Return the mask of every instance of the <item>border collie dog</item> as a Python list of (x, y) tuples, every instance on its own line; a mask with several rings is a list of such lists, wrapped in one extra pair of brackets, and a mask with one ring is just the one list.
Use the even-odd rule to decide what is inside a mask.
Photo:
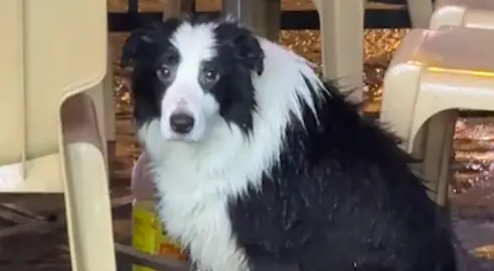
[(204, 271), (269, 271), (282, 270), (321, 271), (456, 271), (456, 266), (448, 220), (439, 218), (437, 206), (427, 197), (425, 187), (406, 165), (411, 159), (398, 147), (396, 138), (373, 122), (362, 119), (356, 105), (351, 104), (332, 83), (323, 83), (306, 60), (279, 45), (257, 36), (229, 18), (201, 18), (193, 16), (172, 19), (132, 34), (127, 40), (123, 50), (122, 63), (133, 67), (130, 77), (138, 137), (149, 157), (159, 202), (158, 211), (168, 233), (179, 241), (197, 267)]

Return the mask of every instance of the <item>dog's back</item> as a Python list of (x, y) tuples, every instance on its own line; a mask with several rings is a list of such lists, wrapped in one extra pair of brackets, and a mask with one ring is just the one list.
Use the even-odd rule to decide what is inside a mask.
[(456, 271), (456, 265), (447, 213), (427, 197), (422, 181), (411, 172), (407, 165), (412, 159), (398, 147), (396, 138), (374, 122), (363, 120), (358, 113), (357, 107), (348, 103), (333, 85), (327, 84), (328, 92), (317, 104), (317, 120), (309, 108), (305, 108), (304, 121), (287, 129), (285, 144), (279, 165), (266, 175), (262, 188), (250, 190), (248, 197), (236, 206), (232, 221), (239, 240), (253, 259), (261, 250), (286, 263), (299, 263), (301, 270), (331, 270), (448, 271)]

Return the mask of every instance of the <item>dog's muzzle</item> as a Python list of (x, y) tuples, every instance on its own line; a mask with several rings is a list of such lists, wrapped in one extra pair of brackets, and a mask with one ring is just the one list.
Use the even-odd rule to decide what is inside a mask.
[(190, 95), (183, 98), (175, 98), (172, 96), (168, 96), (166, 101), (162, 103), (162, 107), (164, 110), (161, 115), (160, 124), (161, 133), (164, 139), (173, 141), (192, 142), (200, 141), (204, 135), (207, 127), (205, 109), (206, 108), (200, 96), (195, 99), (194, 95)]

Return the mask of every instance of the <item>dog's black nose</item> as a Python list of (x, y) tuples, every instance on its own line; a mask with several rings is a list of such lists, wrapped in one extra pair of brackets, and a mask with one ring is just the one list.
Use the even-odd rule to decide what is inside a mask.
[(194, 125), (195, 120), (194, 120), (193, 116), (190, 115), (186, 113), (177, 113), (170, 116), (170, 123), (171, 129), (175, 132), (179, 134), (185, 134), (189, 133), (192, 129)]

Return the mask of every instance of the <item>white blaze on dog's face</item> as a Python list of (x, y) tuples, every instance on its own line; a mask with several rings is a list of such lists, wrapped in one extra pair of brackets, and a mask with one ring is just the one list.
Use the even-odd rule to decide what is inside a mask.
[(263, 64), (263, 53), (256, 38), (248, 30), (241, 28), (235, 23), (224, 22), (220, 23), (183, 21), (179, 19), (173, 19), (166, 22), (158, 28), (141, 33), (129, 38), (124, 48), (123, 58), (127, 57), (135, 65), (132, 77), (132, 87), (134, 102), (134, 114), (138, 127), (153, 122), (159, 122), (159, 129), (163, 139), (173, 141), (198, 142), (207, 138), (211, 131), (220, 122), (236, 125), (247, 134), (252, 127), (252, 115), (255, 109), (255, 93), (251, 80), (253, 74), (262, 72)]
[(165, 139), (181, 139), (189, 141), (198, 141), (203, 138), (207, 127), (219, 113), (219, 103), (209, 91), (218, 82), (220, 74), (212, 65), (216, 52), (214, 48), (216, 43), (213, 34), (212, 25), (202, 25), (194, 27), (188, 23), (178, 27), (170, 39), (171, 43), (177, 50), (179, 61), (175, 63), (163, 63), (161, 69), (157, 70), (158, 77), (168, 85), (161, 102), (161, 111), (160, 128), (162, 135)]

